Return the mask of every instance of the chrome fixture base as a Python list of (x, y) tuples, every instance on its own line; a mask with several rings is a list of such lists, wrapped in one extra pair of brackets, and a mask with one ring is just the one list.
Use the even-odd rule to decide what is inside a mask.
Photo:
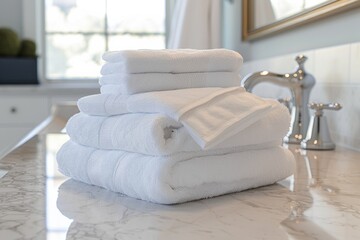
[(311, 118), (309, 126), (306, 137), (301, 143), (301, 148), (305, 149), (314, 150), (331, 150), (335, 149), (335, 144), (332, 142), (329, 131), (326, 118), (323, 114), (323, 110), (339, 110), (342, 108), (340, 104), (336, 103), (328, 104), (314, 103), (309, 104), (309, 108), (315, 110), (315, 114)]
[(291, 92), (291, 122), (290, 129), (287, 135), (284, 139), (284, 143), (299, 144), (303, 140), (306, 135), (310, 119), (309, 112), (307, 107), (311, 90), (315, 84), (315, 80), (313, 76), (305, 72), (304, 64), (308, 57), (300, 55), (295, 58), (298, 65), (294, 73), (284, 74), (277, 74), (266, 71), (256, 72), (245, 76), (242, 84), (247, 91), (251, 92), (254, 86), (263, 82), (269, 82), (280, 86), (289, 88)]

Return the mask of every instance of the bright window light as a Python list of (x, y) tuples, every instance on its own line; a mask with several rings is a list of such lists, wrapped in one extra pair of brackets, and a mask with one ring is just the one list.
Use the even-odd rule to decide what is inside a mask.
[(135, 49), (165, 49), (165, 0), (60, 0), (45, 0), (45, 71), (46, 79), (51, 80), (67, 80), (94, 79), (98, 78), (101, 64), (101, 55), (106, 51), (112, 50)]

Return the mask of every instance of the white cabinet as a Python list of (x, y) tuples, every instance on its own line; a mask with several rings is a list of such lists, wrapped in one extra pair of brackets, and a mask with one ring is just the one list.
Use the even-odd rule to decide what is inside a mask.
[(51, 109), (54, 104), (70, 103), (75, 104), (78, 99), (84, 96), (99, 93), (99, 88), (97, 83), (88, 85), (84, 84), (43, 84), (35, 86), (6, 86), (0, 85), (0, 160), (7, 151), (15, 146), (29, 133), (44, 120), (51, 115)]
[(48, 117), (50, 112), (49, 109), (49, 102), (47, 97), (43, 96), (36, 97), (32, 96), (25, 97), (23, 96), (19, 97), (11, 96), (4, 96), (0, 98), (0, 157), (19, 142), (36, 126)]
[(31, 127), (1, 127), (0, 130), (0, 158), (15, 146), (22, 140), (22, 138), (26, 136), (32, 129)]
[(31, 125), (39, 123), (47, 117), (49, 113), (49, 105), (47, 97), (0, 97), (0, 125), (14, 126), (19, 125)]

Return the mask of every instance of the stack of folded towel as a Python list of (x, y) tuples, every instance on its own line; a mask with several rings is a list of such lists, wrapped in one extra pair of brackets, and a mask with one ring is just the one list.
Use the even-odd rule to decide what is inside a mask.
[(248, 93), (241, 87), (238, 72), (243, 60), (239, 54), (229, 50), (216, 49), (212, 50), (145, 50), (110, 52), (103, 55), (105, 62), (101, 70), (101, 94), (84, 97), (77, 102), (81, 112), (70, 119), (66, 128), (71, 140), (62, 146), (57, 155), (59, 169), (62, 173), (79, 181), (98, 186), (133, 197), (157, 203), (170, 204), (215, 196), (270, 184), (292, 175), (294, 167), (294, 158), (290, 151), (281, 147), (281, 140), (288, 130), (290, 118), (286, 108), (275, 100), (265, 100)]
[(238, 86), (240, 82), (238, 71), (242, 63), (242, 59), (240, 55), (233, 51), (221, 49), (207, 50), (202, 51), (196, 50), (185, 49), (181, 50), (147, 50), (112, 52), (104, 53), (103, 58), (106, 62), (101, 69), (101, 76), (99, 82), (101, 86), (101, 93), (119, 93), (127, 95), (143, 92), (171, 90), (189, 88), (214, 87), (225, 87)]

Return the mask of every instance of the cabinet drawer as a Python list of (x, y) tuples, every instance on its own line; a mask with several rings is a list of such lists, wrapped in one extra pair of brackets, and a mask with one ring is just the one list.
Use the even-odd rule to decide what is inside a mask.
[(47, 98), (43, 97), (0, 97), (0, 124), (8, 125), (31, 124), (35, 124), (39, 123), (45, 119), (49, 114), (49, 109), (48, 102)]

